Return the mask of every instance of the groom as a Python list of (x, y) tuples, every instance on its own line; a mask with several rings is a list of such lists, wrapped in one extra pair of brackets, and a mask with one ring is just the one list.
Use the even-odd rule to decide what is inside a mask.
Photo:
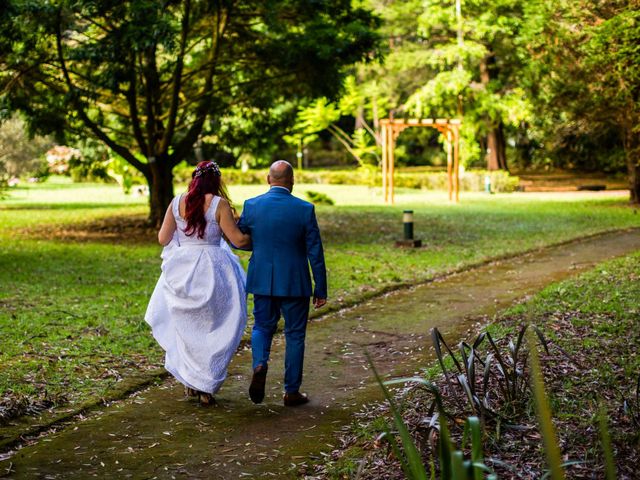
[[(307, 395), (300, 392), (302, 377), (306, 329), (311, 295), (315, 309), (326, 305), (327, 291), (326, 271), (322, 243), (313, 205), (292, 195), (294, 181), (293, 168), (287, 161), (279, 160), (271, 165), (267, 179), (271, 189), (266, 193), (246, 201), (238, 225), (243, 232), (251, 235), (253, 253), (249, 261), (247, 280), (247, 293), (254, 293), (254, 324), (252, 336), (253, 375), (249, 391), (250, 399), (255, 403), (261, 403), (264, 399), (269, 357), (273, 337), (281, 314), (285, 321), (285, 338), (286, 342), (284, 386), (284, 406), (299, 406), (309, 401)], [(310, 264), (315, 284), (313, 292), (309, 270)]]

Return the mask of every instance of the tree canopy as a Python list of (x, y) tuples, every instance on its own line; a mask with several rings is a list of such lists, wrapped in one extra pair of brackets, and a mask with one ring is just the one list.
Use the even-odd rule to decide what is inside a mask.
[[(639, 137), (640, 42), (639, 3), (607, 0), (601, 2), (540, 0), (464, 0), (369, 0), (368, 5), (383, 19), (379, 31), (384, 41), (385, 62), (364, 64), (353, 69), (340, 99), (331, 103), (327, 100), (311, 102), (299, 112), (297, 126), (302, 136), (327, 127), (359, 161), (364, 154), (371, 158), (371, 144), (381, 144), (377, 120), (389, 114), (408, 117), (459, 117), (463, 119), (461, 154), (464, 164), (474, 166), (485, 164), (488, 169), (559, 166), (606, 171), (627, 170), (632, 202), (640, 198), (640, 181), (637, 172), (640, 159)], [(353, 118), (353, 128), (342, 132), (337, 122), (344, 124), (345, 116)]]
[(172, 168), (194, 151), (194, 145), (205, 137), (223, 145), (225, 141), (216, 135), (234, 122), (268, 122), (277, 108), (295, 110), (294, 99), (336, 95), (341, 86), (343, 67), (375, 56), (377, 19), (367, 10), (352, 6), (349, 0), (303, 1), (168, 0), (164, 1), (59, 0), (50, 2), (8, 1), (0, 14), (0, 59), (2, 63), (0, 108), (4, 112), (22, 111), (33, 132), (99, 139), (143, 174), (150, 185), (151, 221), (158, 223), (173, 195)]
[[(627, 172), (632, 201), (639, 202), (640, 120), (640, 32), (639, 1), (471, 0), (443, 0), (215, 1), (195, 0), (114, 2), (105, 0), (35, 2), (7, 0), (0, 12), (0, 112), (6, 117), (22, 111), (32, 133), (97, 138), (143, 173), (150, 185), (152, 219), (157, 222), (173, 194), (171, 169), (181, 160), (204, 155), (224, 158), (223, 154), (234, 148), (233, 162), (244, 151), (256, 156), (273, 151), (273, 145), (285, 141), (302, 152), (304, 144), (329, 132), (361, 165), (380, 161), (380, 119), (388, 116), (459, 117), (463, 119), (461, 154), (464, 165), (501, 169), (552, 166)], [(438, 148), (438, 138), (427, 132), (402, 134), (399, 148), (429, 142), (429, 148)]]

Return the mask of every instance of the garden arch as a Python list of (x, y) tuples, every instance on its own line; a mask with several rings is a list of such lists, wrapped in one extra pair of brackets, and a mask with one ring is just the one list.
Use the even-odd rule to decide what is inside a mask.
[(390, 118), (379, 121), (382, 128), (382, 185), (385, 204), (394, 204), (394, 193), (395, 147), (397, 138), (404, 129), (411, 127), (426, 127), (435, 128), (443, 134), (446, 140), (448, 185), (449, 200), (459, 201), (459, 145), (461, 120), (457, 119), (396, 119)]

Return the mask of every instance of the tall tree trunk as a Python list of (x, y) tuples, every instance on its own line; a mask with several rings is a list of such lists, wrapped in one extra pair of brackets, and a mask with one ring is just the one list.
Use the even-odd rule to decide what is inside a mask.
[(627, 166), (629, 188), (630, 192), (630, 202), (634, 204), (640, 204), (640, 137), (637, 132), (634, 132), (632, 127), (628, 126), (625, 130), (624, 147)]
[(487, 137), (487, 151), (486, 149), (487, 167), (488, 170), (507, 170), (506, 153), (506, 145), (502, 121), (497, 126), (491, 129)]
[[(503, 129), (503, 124), (501, 120), (496, 125), (491, 119), (487, 118), (486, 121), (489, 127), (486, 143), (486, 152), (487, 170), (493, 171), (494, 170), (507, 169), (506, 162), (506, 144)], [(490, 53), (484, 57), (480, 63), (480, 79), (485, 88), (488, 88), (490, 80), (490, 74), (489, 63), (493, 58), (493, 54)]]
[(158, 229), (162, 223), (166, 210), (174, 196), (172, 167), (166, 154), (156, 158), (150, 165), (150, 174), (147, 178), (149, 185), (149, 195), (150, 211), (149, 222)]

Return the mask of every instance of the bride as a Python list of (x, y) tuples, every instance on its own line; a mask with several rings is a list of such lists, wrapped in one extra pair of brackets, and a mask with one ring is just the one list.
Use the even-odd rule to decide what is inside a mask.
[(154, 337), (165, 351), (165, 368), (184, 385), (187, 395), (198, 396), (201, 403), (206, 405), (214, 403), (213, 395), (219, 390), (227, 374), (227, 367), (240, 342), (247, 320), (245, 274), (237, 257), (230, 250), (222, 234), (237, 247), (244, 248), (251, 244), (250, 236), (242, 233), (236, 225), (232, 208), (217, 164), (211, 160), (197, 164), (186, 194), (175, 197), (168, 208), (158, 235), (159, 243), (165, 246), (162, 255), (162, 272), (150, 300), (145, 317), (146, 322), (151, 326)]

